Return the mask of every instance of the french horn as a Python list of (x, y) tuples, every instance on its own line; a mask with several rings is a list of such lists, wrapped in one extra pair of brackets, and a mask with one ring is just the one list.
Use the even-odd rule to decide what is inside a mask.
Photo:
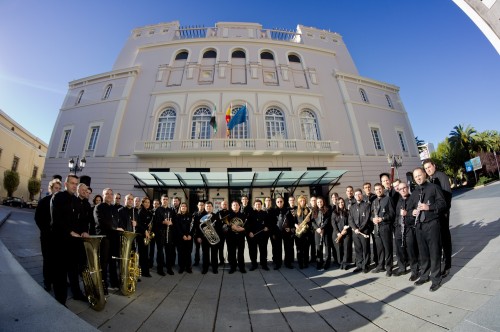
[(215, 245), (219, 243), (220, 239), (216, 231), (211, 222), (212, 214), (207, 214), (200, 219), (200, 223), (199, 227), (201, 231), (204, 235), (207, 240), (210, 244), (211, 245)]
[(100, 235), (94, 235), (96, 236), (82, 237), (82, 238), (87, 258), (87, 265), (82, 273), (83, 282), (86, 295), (92, 309), (98, 311), (102, 311), (106, 303), (106, 299), (104, 293), (104, 286), (102, 278), (100, 263), (100, 246), (101, 240), (106, 236)]

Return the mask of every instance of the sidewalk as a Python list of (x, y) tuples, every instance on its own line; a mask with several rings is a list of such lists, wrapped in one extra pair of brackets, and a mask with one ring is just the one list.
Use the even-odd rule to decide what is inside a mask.
[[(454, 256), (451, 274), (437, 292), (429, 292), (429, 284), (418, 287), (408, 281), (409, 275), (398, 277), (386, 277), (382, 274), (357, 274), (337, 269), (321, 272), (313, 268), (272, 271), (257, 270), (243, 274), (237, 272), (229, 276), (227, 267), (219, 270), (219, 274), (203, 274), (195, 267), (193, 273), (161, 277), (152, 270), (153, 278), (142, 278), (136, 293), (128, 297), (123, 296), (117, 291), (111, 293), (103, 311), (95, 312), (83, 302), (68, 300), (69, 311), (59, 305), (48, 311), (71, 314), (76, 322), (79, 317), (96, 329), (110, 331), (274, 331), (314, 330), (319, 331), (418, 331), (443, 331), (453, 329), (457, 331), (500, 331), (500, 317), (497, 312), (500, 304), (500, 208), (500, 185), (496, 184), (461, 194), (453, 200), (451, 223)], [(9, 221), (0, 228), (0, 238), (10, 250), (20, 241), (26, 241), (22, 247), (39, 251), (36, 226), (15, 221), (17, 214), (13, 213)], [(21, 294), (34, 293), (29, 284), (39, 288), (45, 298), (34, 307), (56, 304), (35, 281), (12, 282), (21, 276), (3, 278), (3, 271), (0, 271), (1, 292), (10, 287), (17, 296), (1, 302), (2, 307), (12, 306), (11, 318), (17, 312), (14, 307), (26, 310), (17, 304)], [(38, 321), (37, 329), (56, 330), (49, 325), (58, 321), (53, 319)], [(37, 282), (41, 283), (39, 272), (33, 267), (29, 269)], [(0, 330), (12, 330), (1, 325), (7, 318), (1, 316)], [(1, 250), (0, 257), (3, 262), (6, 252)]]

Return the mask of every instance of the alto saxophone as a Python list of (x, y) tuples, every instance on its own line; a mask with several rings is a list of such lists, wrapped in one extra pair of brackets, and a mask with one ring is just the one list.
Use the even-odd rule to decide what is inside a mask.
[(85, 292), (88, 300), (92, 309), (100, 312), (104, 307), (106, 303), (106, 299), (104, 293), (104, 287), (101, 273), (100, 260), (100, 241), (106, 236), (99, 235), (95, 235), (97, 236), (82, 237), (87, 258), (87, 265), (82, 274)]
[(144, 240), (144, 245), (147, 246), (155, 236), (156, 235), (152, 232), (153, 222), (154, 221), (151, 221), (148, 226), (148, 230), (147, 230), (149, 234), (149, 237), (145, 237)]
[(310, 211), (306, 216), (302, 222), (297, 227), (295, 235), (299, 238), (306, 232), (309, 227), (308, 223), (309, 223), (312, 214), (312, 210), (310, 210)]

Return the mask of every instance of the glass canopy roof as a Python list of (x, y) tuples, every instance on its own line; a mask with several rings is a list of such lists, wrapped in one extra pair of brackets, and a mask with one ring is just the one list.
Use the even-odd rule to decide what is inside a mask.
[(137, 182), (139, 188), (156, 188), (160, 189), (175, 188), (239, 188), (243, 187), (250, 188), (266, 188), (289, 187), (295, 188), (299, 186), (320, 186), (333, 184), (337, 183), (348, 170), (310, 170), (306, 171), (278, 171), (256, 172), (128, 172)]

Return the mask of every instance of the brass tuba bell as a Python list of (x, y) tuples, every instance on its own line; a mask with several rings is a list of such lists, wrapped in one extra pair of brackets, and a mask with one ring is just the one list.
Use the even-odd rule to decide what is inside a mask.
[(82, 238), (87, 258), (87, 265), (83, 271), (82, 276), (85, 292), (89, 301), (91, 308), (97, 311), (101, 311), (104, 307), (106, 303), (106, 299), (104, 293), (104, 287), (101, 273), (100, 260), (100, 242), (106, 236), (99, 235), (94, 236), (82, 237)]
[(200, 219), (200, 224), (199, 226), (201, 231), (204, 235), (207, 240), (210, 244), (211, 245), (215, 245), (220, 242), (220, 239), (215, 229), (212, 224), (211, 219), (213, 215), (211, 214), (207, 214)]
[(141, 274), (141, 271), (139, 265), (139, 260), (138, 253), (132, 250), (132, 244), (136, 236), (140, 235), (133, 232), (123, 231), (120, 235), (120, 243), (121, 241), (120, 253), (121, 257), (112, 257), (120, 260), (120, 277), (121, 281), (120, 290), (122, 294), (126, 296), (130, 295), (134, 293), (136, 289), (137, 281)]

